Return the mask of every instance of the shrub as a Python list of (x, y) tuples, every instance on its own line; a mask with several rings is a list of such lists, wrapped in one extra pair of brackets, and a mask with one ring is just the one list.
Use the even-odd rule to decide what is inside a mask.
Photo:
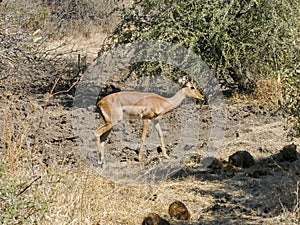
[[(260, 0), (221, 0), (217, 1), (195, 0), (182, 1), (178, 0), (173, 1), (163, 0), (135, 0), (130, 8), (119, 8), (122, 18), (120, 22), (109, 37), (102, 50), (106, 50), (118, 45), (140, 40), (161, 40), (182, 45), (200, 55), (203, 60), (215, 71), (220, 83), (231, 89), (237, 87), (241, 92), (252, 93), (255, 87), (255, 80), (265, 78), (283, 78), (285, 71), (294, 69), (295, 63), (299, 62), (299, 41), (298, 37), (299, 33), (299, 13), (300, 3), (295, 0), (264, 1)], [(139, 74), (161, 74), (169, 70), (169, 66), (153, 63), (143, 63), (133, 66), (133, 70)], [(171, 71), (176, 72), (175, 67)]]
[(65, 1), (57, 0), (44, 0), (44, 5), (51, 9), (51, 13), (48, 18), (48, 21), (53, 24), (56, 28), (56, 32), (60, 34), (64, 35), (71, 32), (79, 32), (88, 34), (98, 26), (100, 25), (106, 29), (109, 29), (114, 20), (111, 15), (115, 6), (114, 0), (96, 1), (98, 0), (69, 0)]

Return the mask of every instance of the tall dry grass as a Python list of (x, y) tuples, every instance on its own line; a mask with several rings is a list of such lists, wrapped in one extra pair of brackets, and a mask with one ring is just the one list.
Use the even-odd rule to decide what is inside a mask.
[[(149, 186), (127, 186), (116, 184), (101, 176), (83, 163), (85, 162), (78, 162), (78, 166), (75, 168), (65, 165), (54, 163), (46, 167), (37, 160), (33, 160), (34, 156), (29, 156), (30, 148), (16, 148), (17, 144), (12, 140), (12, 145), (8, 146), (1, 154), (1, 160), (0, 207), (1, 211), (0, 220), (2, 224), (104, 224), (109, 224), (113, 225), (120, 224), (141, 224), (144, 216), (151, 212), (156, 212), (167, 218), (168, 205), (175, 200), (180, 200), (187, 203), (188, 207), (193, 209), (193, 218), (196, 219), (200, 212), (200, 209), (209, 206), (211, 199), (204, 199), (194, 194), (190, 191), (191, 187), (198, 188), (203, 182), (192, 179), (172, 181), (168, 181)], [(195, 209), (199, 209), (198, 213)]]

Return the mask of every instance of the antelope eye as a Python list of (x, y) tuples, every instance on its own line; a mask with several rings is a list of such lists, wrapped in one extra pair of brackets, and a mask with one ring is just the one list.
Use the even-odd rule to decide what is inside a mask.
[(193, 86), (191, 86), (190, 89), (193, 90), (196, 88)]

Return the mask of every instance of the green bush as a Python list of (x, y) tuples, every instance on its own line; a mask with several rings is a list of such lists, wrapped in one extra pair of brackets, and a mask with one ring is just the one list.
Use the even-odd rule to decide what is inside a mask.
[[(200, 55), (205, 62), (215, 71), (218, 79), (227, 87), (237, 86), (239, 90), (251, 93), (255, 89), (255, 79), (282, 76), (285, 71), (294, 69), (295, 62), (299, 62), (299, 44), (297, 38), (299, 34), (299, 13), (300, 3), (296, 0), (263, 1), (257, 0), (221, 0), (217, 1), (197, 0), (180, 1), (156, 0), (135, 0), (130, 8), (120, 8), (122, 19), (105, 44), (103, 51), (118, 45), (140, 40), (161, 40), (182, 45)], [(134, 67), (137, 72), (152, 74), (164, 73), (166, 66), (158, 63), (144, 63)]]

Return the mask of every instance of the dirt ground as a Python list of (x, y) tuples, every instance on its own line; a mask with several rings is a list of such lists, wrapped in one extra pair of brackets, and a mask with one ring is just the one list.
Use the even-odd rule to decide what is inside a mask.
[[(178, 171), (166, 179), (154, 184), (144, 186), (130, 206), (126, 208), (123, 203), (106, 208), (97, 207), (98, 222), (87, 220), (96, 224), (142, 224), (142, 218), (152, 211), (156, 212), (173, 224), (296, 224), (300, 222), (299, 211), (300, 163), (299, 154), (297, 160), (276, 160), (276, 156), (284, 146), (294, 143), (298, 146), (299, 152), (300, 138), (291, 140), (287, 137), (289, 126), (285, 115), (275, 108), (252, 101), (243, 101), (236, 98), (226, 100), (227, 121), (224, 138), (213, 165), (204, 171), (199, 171), (195, 168), (204, 154), (210, 135), (212, 120), (210, 106), (203, 104), (195, 104), (189, 100), (185, 100), (179, 108), (165, 116), (162, 120), (163, 131), (170, 156), (177, 149), (186, 149), (190, 157)], [(18, 146), (18, 140), (26, 140), (22, 145), (31, 145), (36, 142), (35, 154), (39, 156), (37, 160), (46, 167), (58, 164), (71, 170), (77, 171), (85, 165), (84, 170), (93, 173), (98, 169), (94, 166), (97, 155), (96, 151), (89, 148), (90, 154), (80, 147), (84, 138), (88, 138), (93, 130), (102, 123), (98, 113), (94, 111), (96, 105), (90, 105), (80, 112), (88, 117), (96, 118), (94, 125), (90, 125), (85, 137), (79, 137), (74, 126), (74, 112), (79, 109), (72, 107), (74, 97), (69, 95), (59, 95), (51, 98), (45, 112), (43, 107), (48, 92), (40, 93), (34, 89), (47, 78), (40, 77), (31, 82), (24, 78), (3, 81), (0, 86), (0, 127), (5, 129), (0, 129), (0, 153), (5, 151), (6, 147), (13, 143)], [(107, 158), (111, 159), (123, 168), (141, 168), (140, 164), (136, 160), (141, 133), (141, 121), (125, 121), (113, 129), (106, 146)], [(147, 151), (145, 156), (150, 166), (166, 162), (165, 160), (160, 161), (159, 140), (155, 131), (151, 126), (145, 146)], [(191, 218), (189, 222), (178, 221), (169, 217), (167, 210), (169, 204), (177, 199), (185, 203), (191, 214)], [(249, 151), (254, 159), (254, 164), (248, 168), (239, 168), (227, 163), (230, 155), (238, 151)], [(105, 84), (112, 84), (123, 89), (134, 89), (136, 85), (133, 78), (121, 83), (113, 79)], [(127, 187), (126, 191), (114, 195), (107, 203), (109, 205), (121, 195), (119, 201), (124, 200), (132, 201), (132, 192), (127, 193), (131, 187)], [(197, 140), (182, 139), (183, 127), (187, 122), (190, 126), (188, 130), (196, 133), (187, 135), (197, 136)], [(158, 86), (156, 91), (161, 94), (168, 93), (175, 93), (177, 86), (170, 90), (164, 89), (163, 84), (156, 81)], [(112, 180), (109, 173), (102, 177), (101, 173), (96, 173), (100, 180)], [(119, 211), (125, 210), (119, 218), (114, 213), (113, 220), (110, 216), (118, 207)], [(105, 196), (109, 196), (114, 191), (106, 193), (101, 192), (101, 184), (94, 188)], [(183, 157), (185, 152), (179, 152), (177, 157)], [(174, 163), (179, 163), (179, 159), (175, 158)], [(94, 210), (92, 205), (86, 207)], [(149, 193), (145, 195), (140, 193)]]

